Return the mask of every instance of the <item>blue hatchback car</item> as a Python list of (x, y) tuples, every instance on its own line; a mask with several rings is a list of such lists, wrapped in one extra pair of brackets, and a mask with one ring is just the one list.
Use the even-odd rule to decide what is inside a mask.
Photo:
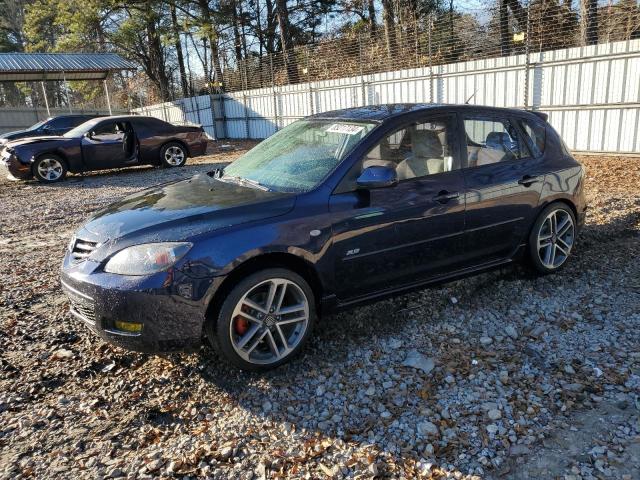
[(584, 171), (543, 115), (524, 111), (472, 106), (398, 104), (361, 107), (324, 113), (295, 122), (271, 136), (224, 169), (142, 191), (102, 209), (77, 232), (69, 244), (61, 272), (62, 287), (70, 299), (71, 312), (107, 341), (135, 350), (159, 352), (195, 347), (207, 338), (225, 360), (240, 368), (254, 370), (270, 369), (291, 359), (304, 345), (319, 315), (432, 283), (458, 278), (525, 258), (541, 273), (552, 273), (565, 265), (585, 218)]

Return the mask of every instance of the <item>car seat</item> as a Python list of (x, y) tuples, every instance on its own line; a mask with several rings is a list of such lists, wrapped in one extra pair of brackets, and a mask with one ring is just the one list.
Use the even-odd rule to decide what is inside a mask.
[(506, 154), (510, 150), (506, 147), (511, 142), (511, 138), (507, 132), (490, 132), (487, 136), (485, 146), (478, 149), (475, 158), (475, 166), (487, 165), (497, 163), (503, 160)]
[(437, 132), (432, 130), (414, 130), (412, 136), (412, 153), (410, 157), (400, 163), (397, 168), (398, 177), (400, 180), (405, 179), (419, 177), (443, 172), (445, 164), (443, 153), (443, 147), (441, 141)]
[(392, 168), (396, 167), (399, 160), (398, 156), (398, 152), (390, 148), (388, 137), (385, 138), (367, 154), (363, 162), (362, 168), (365, 169), (372, 166), (383, 166)]

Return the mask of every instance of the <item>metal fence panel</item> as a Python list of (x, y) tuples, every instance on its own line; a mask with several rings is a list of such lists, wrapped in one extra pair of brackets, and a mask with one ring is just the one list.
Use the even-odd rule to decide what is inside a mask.
[(640, 39), (538, 52), (530, 55), (529, 60), (524, 54), (392, 71), (251, 90), (201, 97), (196, 99), (198, 116), (190, 113), (190, 99), (137, 109), (141, 112), (174, 121), (187, 121), (209, 125), (217, 138), (264, 138), (297, 119), (319, 112), (371, 104), (410, 102), (465, 103), (503, 107), (530, 108), (548, 113), (550, 122), (561, 134), (570, 148), (577, 151), (616, 153), (640, 153), (640, 137), (638, 130), (640, 119)]

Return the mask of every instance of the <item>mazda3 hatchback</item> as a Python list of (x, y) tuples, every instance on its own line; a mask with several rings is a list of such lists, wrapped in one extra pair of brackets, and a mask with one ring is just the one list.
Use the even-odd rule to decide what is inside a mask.
[(277, 132), (225, 168), (145, 190), (118, 201), (97, 213), (79, 229), (69, 243), (61, 274), (62, 287), (70, 299), (71, 312), (103, 339), (133, 350), (157, 352), (196, 347), (208, 339), (223, 359), (242, 369), (265, 370), (289, 361), (306, 342), (320, 315), (432, 283), (458, 278), (524, 258), (541, 273), (552, 273), (565, 266), (585, 219), (584, 172), (542, 114), (516, 110), (468, 106), (400, 104), (372, 106), (322, 113), (296, 122)]

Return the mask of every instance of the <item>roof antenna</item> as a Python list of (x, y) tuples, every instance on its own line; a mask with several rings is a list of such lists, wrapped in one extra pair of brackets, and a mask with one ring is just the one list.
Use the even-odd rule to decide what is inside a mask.
[(465, 104), (468, 105), (470, 101), (474, 98), (479, 89), (476, 89), (472, 95), (465, 101)]

